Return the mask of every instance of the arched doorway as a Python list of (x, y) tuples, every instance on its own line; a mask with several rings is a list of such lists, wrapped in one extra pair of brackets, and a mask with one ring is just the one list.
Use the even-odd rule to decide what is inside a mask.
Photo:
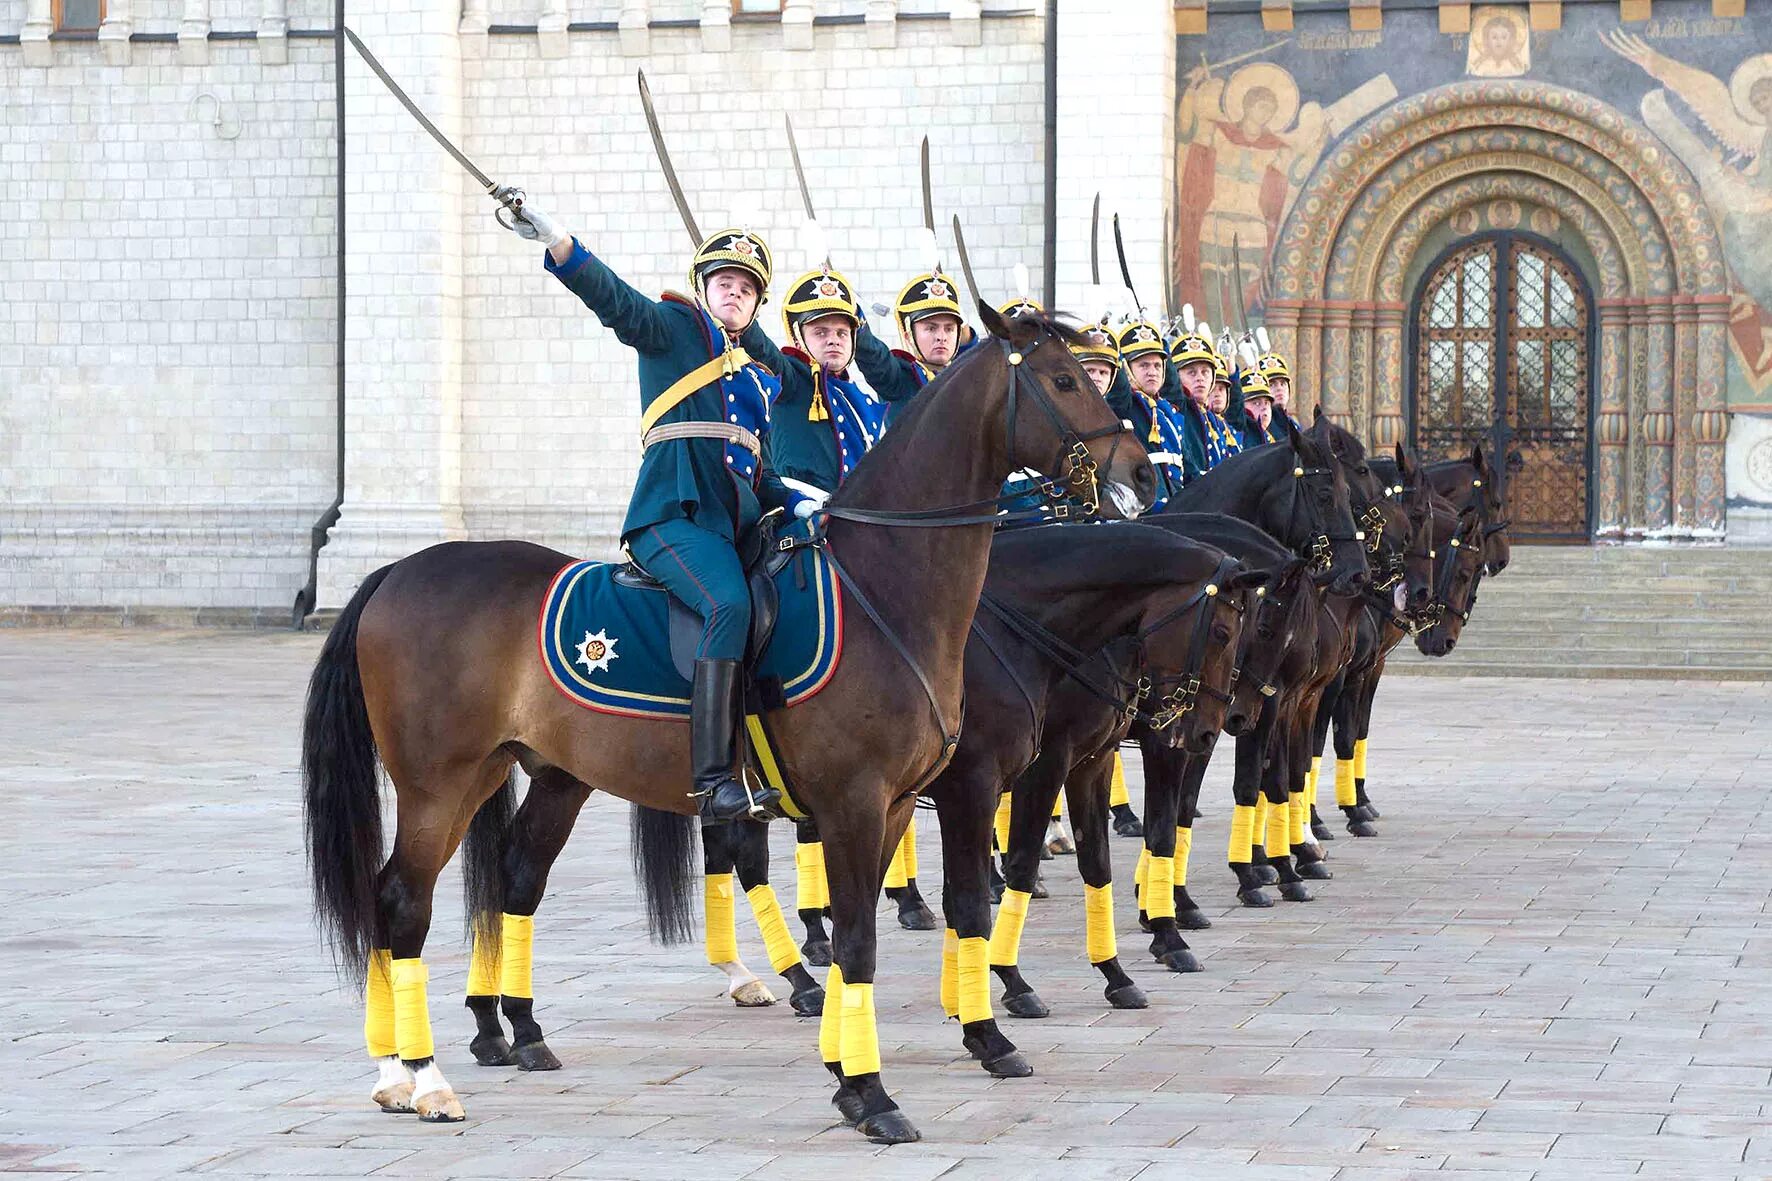
[(1578, 268), (1552, 243), (1529, 233), (1499, 233), (1466, 240), (1446, 249), (1425, 271), (1412, 305), (1409, 423), (1415, 450), (1423, 461), (1465, 456), (1477, 442), (1496, 455), (1520, 454), (1524, 467), (1506, 478), (1511, 535), (1521, 539), (1568, 543), (1588, 541), (1593, 531), (1591, 425), (1595, 318), (1592, 291)]

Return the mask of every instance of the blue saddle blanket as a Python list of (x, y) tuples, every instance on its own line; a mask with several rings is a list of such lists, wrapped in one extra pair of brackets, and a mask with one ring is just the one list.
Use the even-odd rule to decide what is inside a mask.
[[(599, 712), (633, 717), (688, 720), (691, 685), (673, 665), (668, 635), (668, 595), (664, 590), (625, 586), (612, 580), (619, 564), (579, 561), (562, 568), (554, 578), (541, 605), (537, 630), (540, 655), (556, 688), (577, 704)], [(820, 691), (832, 677), (841, 654), (843, 600), (833, 572), (822, 550), (801, 547), (774, 576), (781, 604), (772, 639), (752, 674), (759, 683), (775, 682), (787, 706), (798, 704)]]

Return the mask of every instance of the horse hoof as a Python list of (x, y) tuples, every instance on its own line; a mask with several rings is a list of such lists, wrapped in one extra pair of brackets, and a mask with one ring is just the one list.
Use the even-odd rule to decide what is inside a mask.
[(1044, 843), (1040, 849), (1040, 861), (1053, 860), (1054, 856), (1050, 843)]
[(1034, 899), (1045, 899), (1049, 898), (1049, 894), (1042, 877), (1036, 877), (1036, 880), (1030, 893), (1030, 897)]
[(1261, 888), (1251, 888), (1238, 891), (1238, 899), (1245, 907), (1258, 908), (1268, 908), (1273, 906), (1273, 901)]
[(789, 998), (790, 1007), (796, 1015), (804, 1017), (822, 1016), (825, 999), (825, 990), (820, 986), (815, 986), (795, 992)]
[(414, 1084), (410, 1082), (403, 1082), (379, 1089), (372, 1094), (372, 1099), (379, 1107), (382, 1112), (392, 1114), (412, 1114), (415, 1110), (413, 1100)]
[(1007, 883), (993, 882), (990, 887), (991, 905), (1000, 905), (1004, 891)]
[(1349, 832), (1356, 837), (1374, 837), (1378, 836), (1378, 831), (1368, 820), (1349, 820), (1347, 827)]
[(828, 940), (813, 941), (809, 940), (801, 946), (802, 955), (808, 966), (827, 967), (831, 965), (833, 957), (832, 943)]
[(1076, 847), (1071, 837), (1062, 834), (1053, 838), (1047, 842), (1047, 850), (1055, 856), (1072, 855), (1076, 854)]
[(1113, 824), (1114, 831), (1119, 836), (1129, 838), (1141, 838), (1144, 834), (1144, 830), (1141, 820), (1135, 816), (1124, 818), (1116, 818)]
[(513, 1060), (521, 1071), (551, 1071), (561, 1069), (561, 1063), (544, 1041), (538, 1041), (515, 1047)]
[(1160, 961), (1172, 971), (1179, 973), (1195, 973), (1203, 971), (1203, 967), (1197, 957), (1188, 949), (1175, 949), (1160, 956)]
[(1314, 897), (1302, 881), (1290, 881), (1280, 884), (1281, 897), (1288, 901), (1299, 902), (1313, 901)]
[(1377, 820), (1381, 818), (1381, 814), (1374, 804), (1368, 803), (1356, 805), (1362, 818), (1370, 820)]
[(1112, 1007), (1117, 1009), (1140, 1010), (1148, 1008), (1148, 998), (1144, 991), (1133, 982), (1122, 985), (1108, 988), (1105, 993), (1106, 998)]
[(898, 914), (898, 922), (903, 929), (915, 931), (929, 931), (938, 929), (938, 920), (928, 906), (920, 901), (911, 907), (901, 908)]
[(1050, 1016), (1050, 1010), (1034, 991), (1003, 996), (1003, 1005), (1010, 1016), (1033, 1019), (1044, 1018)]
[(737, 1007), (767, 1007), (776, 1003), (776, 999), (766, 986), (759, 980), (753, 979), (737, 986), (730, 991), (730, 996)]
[(1313, 835), (1319, 843), (1332, 841), (1336, 838), (1330, 828), (1322, 821), (1313, 821), (1311, 827)]
[(1196, 908), (1178, 910), (1175, 919), (1178, 927), (1185, 930), (1204, 930), (1212, 928), (1212, 923), (1202, 910)]
[(1253, 865), (1252, 870), (1252, 875), (1259, 885), (1267, 885), (1278, 884), (1278, 872), (1270, 865)]
[(864, 1102), (860, 1094), (844, 1086), (834, 1094), (831, 1101), (836, 1108), (844, 1124), (855, 1128), (863, 1116)]
[(1333, 872), (1321, 862), (1307, 862), (1297, 865), (1297, 872), (1301, 878), (1316, 880), (1329, 880), (1333, 878)]
[(1031, 1065), (1020, 1051), (1013, 1050), (996, 1058), (984, 1061), (983, 1068), (995, 1078), (1023, 1078), (1032, 1076), (1034, 1071)]
[(452, 1089), (445, 1088), (416, 1097), (414, 1107), (423, 1123), (452, 1123), (465, 1121), (465, 1111)]
[(516, 1060), (512, 1055), (512, 1049), (507, 1039), (500, 1035), (494, 1036), (478, 1036), (470, 1043), (470, 1051), (477, 1065), (485, 1067), (500, 1067), (514, 1065)]
[(857, 1130), (870, 1141), (877, 1144), (894, 1144), (914, 1142), (921, 1140), (920, 1133), (900, 1110), (892, 1109), (863, 1118), (856, 1126)]

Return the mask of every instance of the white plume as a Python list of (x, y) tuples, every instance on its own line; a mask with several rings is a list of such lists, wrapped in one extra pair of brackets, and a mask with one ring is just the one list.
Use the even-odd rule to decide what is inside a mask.
[(823, 266), (829, 258), (828, 240), (817, 220), (812, 218), (806, 218), (801, 227), (801, 247), (807, 258), (807, 269), (813, 269)]
[(1257, 326), (1254, 331), (1259, 347), (1262, 352), (1271, 352), (1272, 348), (1269, 335), (1264, 326)]
[(933, 229), (925, 227), (918, 232), (916, 247), (918, 255), (922, 260), (925, 271), (933, 272), (938, 268), (940, 261), (940, 249), (937, 235)]
[(1258, 357), (1255, 348), (1250, 340), (1246, 339), (1240, 344), (1239, 355), (1244, 366), (1248, 368), (1255, 368)]
[(1185, 330), (1190, 332), (1194, 330), (1196, 323), (1194, 310), (1191, 303), (1184, 303), (1182, 308), (1181, 317), (1182, 323)]
[(1194, 328), (1200, 336), (1210, 340), (1211, 338), (1211, 328), (1210, 324), (1204, 321), (1200, 321)]
[(1029, 300), (1030, 279), (1029, 270), (1025, 264), (1017, 262), (1013, 269), (1014, 286), (1018, 298), (1022, 300)]

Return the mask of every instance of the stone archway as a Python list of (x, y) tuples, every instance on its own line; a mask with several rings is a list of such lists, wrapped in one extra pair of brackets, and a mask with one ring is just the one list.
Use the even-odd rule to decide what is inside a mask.
[(1280, 348), (1295, 357), (1302, 392), (1316, 394), (1325, 411), (1382, 447), (1404, 436), (1406, 276), (1427, 240), (1446, 234), (1447, 224), (1490, 202), (1508, 201), (1555, 218), (1592, 258), (1598, 311), (1595, 439), (1596, 537), (1720, 534), (1723, 527), (1724, 372), (1729, 295), (1717, 236), (1691, 177), (1648, 131), (1593, 97), (1536, 81), (1458, 82), (1394, 103), (1348, 133), (1312, 176), (1292, 208), (1274, 251), (1266, 317)]

